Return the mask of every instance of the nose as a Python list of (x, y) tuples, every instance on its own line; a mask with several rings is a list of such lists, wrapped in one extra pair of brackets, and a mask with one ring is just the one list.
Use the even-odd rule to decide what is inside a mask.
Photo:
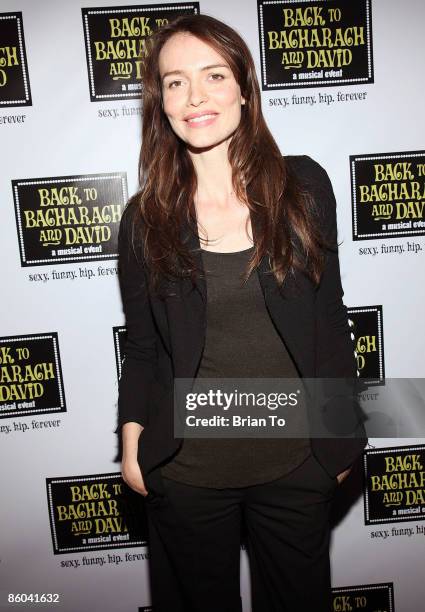
[(207, 100), (207, 93), (205, 88), (201, 82), (197, 79), (191, 80), (189, 91), (188, 100), (188, 104), (192, 106), (198, 106)]

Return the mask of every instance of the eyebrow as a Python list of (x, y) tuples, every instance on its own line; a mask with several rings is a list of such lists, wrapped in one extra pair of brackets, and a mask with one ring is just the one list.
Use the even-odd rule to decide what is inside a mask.
[[(230, 69), (228, 65), (224, 64), (212, 64), (214, 65), (209, 65), (201, 68), (200, 70), (201, 72), (217, 68), (225, 68)], [(180, 75), (184, 74), (184, 70), (174, 70), (172, 71), (166, 72), (162, 77), (162, 82), (167, 76), (176, 75)]]

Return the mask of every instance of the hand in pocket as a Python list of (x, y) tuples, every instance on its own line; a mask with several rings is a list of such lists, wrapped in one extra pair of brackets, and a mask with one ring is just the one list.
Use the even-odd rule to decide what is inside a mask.
[(146, 489), (140, 466), (136, 458), (124, 458), (121, 465), (121, 470), (123, 479), (130, 488), (145, 497), (148, 495), (148, 491)]

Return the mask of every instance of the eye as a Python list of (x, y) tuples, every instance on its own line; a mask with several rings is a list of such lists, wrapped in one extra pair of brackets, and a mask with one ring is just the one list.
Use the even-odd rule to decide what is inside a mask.
[(218, 73), (214, 73), (209, 76), (211, 76), (213, 80), (223, 80), (225, 78), (224, 75)]
[(173, 88), (175, 88), (175, 86), (181, 84), (181, 81), (177, 80), (173, 81), (171, 81), (167, 86), (168, 89)]

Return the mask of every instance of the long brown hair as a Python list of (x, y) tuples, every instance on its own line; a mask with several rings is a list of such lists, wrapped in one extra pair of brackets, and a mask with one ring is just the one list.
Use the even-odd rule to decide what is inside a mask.
[(142, 142), (139, 164), (139, 177), (141, 188), (129, 203), (137, 207), (133, 236), (137, 232), (143, 233), (144, 256), (152, 290), (158, 287), (160, 278), (190, 277), (194, 281), (198, 273), (193, 256), (181, 239), (181, 228), (187, 223), (191, 231), (198, 232), (194, 199), (197, 187), (196, 173), (185, 143), (174, 133), (162, 108), (162, 88), (159, 70), (159, 54), (165, 43), (176, 33), (190, 33), (209, 45), (227, 61), (246, 101), (242, 108), (241, 121), (232, 137), (228, 150), (228, 158), (232, 168), (233, 189), (237, 197), (249, 207), (253, 229), (257, 228), (254, 253), (247, 268), (245, 278), (256, 268), (264, 255), (268, 255), (272, 271), (278, 283), (282, 284), (288, 273), (300, 269), (317, 285), (323, 268), (323, 253), (321, 248), (325, 243), (319, 232), (318, 222), (314, 222), (314, 202), (309, 193), (298, 184), (268, 128), (262, 114), (260, 91), (251, 54), (243, 39), (229, 26), (208, 15), (183, 15), (160, 28), (147, 40), (147, 55), (142, 67), (143, 91), (142, 95), (143, 115)]

